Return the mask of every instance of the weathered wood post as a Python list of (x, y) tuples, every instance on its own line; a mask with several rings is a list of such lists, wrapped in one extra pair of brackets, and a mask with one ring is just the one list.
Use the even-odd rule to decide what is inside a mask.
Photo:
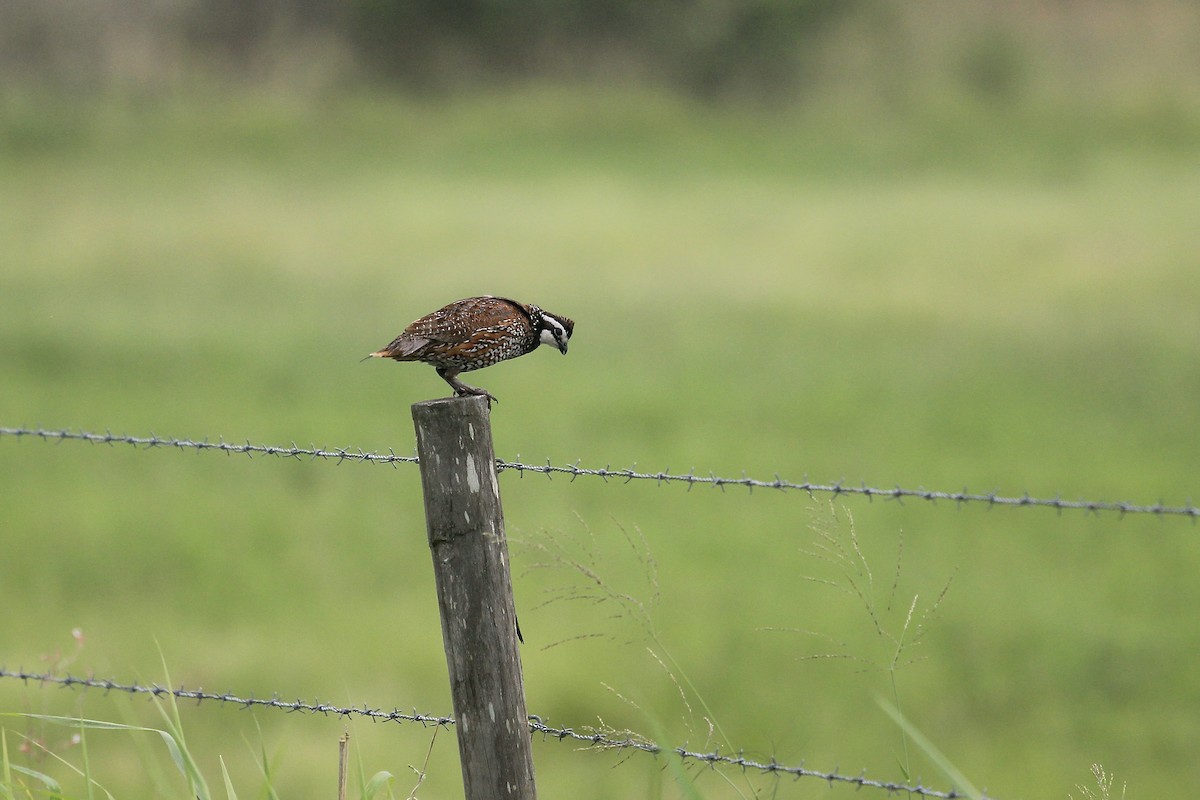
[(532, 800), (536, 797), (532, 757), (502, 509), (497, 481), (488, 403), (484, 396), (426, 401), (412, 405), (423, 488), (429, 542), (432, 553), (466, 800), (493, 800), (499, 798)]

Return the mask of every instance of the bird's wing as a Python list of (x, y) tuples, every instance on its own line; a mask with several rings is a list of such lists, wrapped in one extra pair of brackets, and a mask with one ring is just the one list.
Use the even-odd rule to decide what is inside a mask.
[(511, 299), (488, 296), (479, 296), (456, 301), (411, 323), (401, 336), (421, 338), (437, 343), (452, 344), (464, 342), (480, 331), (494, 329), (512, 319), (514, 311), (529, 319), (529, 313), (525, 306)]
[(430, 343), (429, 339), (411, 336), (406, 333), (399, 336), (384, 348), (373, 355), (377, 355), (394, 358), (404, 358), (412, 355)]
[(532, 321), (529, 309), (526, 305), (510, 298), (489, 296), (485, 299), (492, 301), (492, 308), (497, 310), (501, 313), (506, 313), (513, 310), (525, 317), (525, 319)]
[(471, 328), (461, 316), (446, 313), (442, 310), (425, 316), (411, 323), (398, 338), (403, 339), (420, 339), (426, 342), (455, 343), (466, 341), (470, 334)]

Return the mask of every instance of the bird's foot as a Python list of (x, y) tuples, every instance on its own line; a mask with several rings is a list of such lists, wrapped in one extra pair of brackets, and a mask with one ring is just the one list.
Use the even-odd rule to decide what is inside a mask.
[(465, 384), (459, 384), (455, 389), (455, 394), (460, 397), (475, 396), (481, 396), (486, 397), (490, 408), (491, 404), (499, 402), (497, 398), (485, 389), (476, 387), (469, 386)]

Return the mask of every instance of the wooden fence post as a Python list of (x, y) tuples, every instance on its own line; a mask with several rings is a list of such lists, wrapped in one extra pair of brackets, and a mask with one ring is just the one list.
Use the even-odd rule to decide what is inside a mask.
[(430, 548), (432, 553), (466, 800), (492, 800), (498, 798), (533, 800), (536, 796), (531, 749), (503, 517), (497, 480), (487, 398), (477, 396), (426, 401), (412, 405)]

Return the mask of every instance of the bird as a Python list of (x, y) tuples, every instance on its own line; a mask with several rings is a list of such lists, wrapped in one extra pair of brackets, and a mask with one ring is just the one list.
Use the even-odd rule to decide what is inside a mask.
[(418, 361), (431, 365), (452, 388), (456, 396), (485, 396), (490, 404), (498, 399), (485, 389), (469, 386), (458, 379), (458, 373), (480, 369), (532, 352), (542, 344), (554, 346), (565, 356), (575, 323), (569, 318), (508, 298), (485, 295), (458, 300), (414, 321), (388, 345), (363, 358), (388, 358), (398, 361)]

